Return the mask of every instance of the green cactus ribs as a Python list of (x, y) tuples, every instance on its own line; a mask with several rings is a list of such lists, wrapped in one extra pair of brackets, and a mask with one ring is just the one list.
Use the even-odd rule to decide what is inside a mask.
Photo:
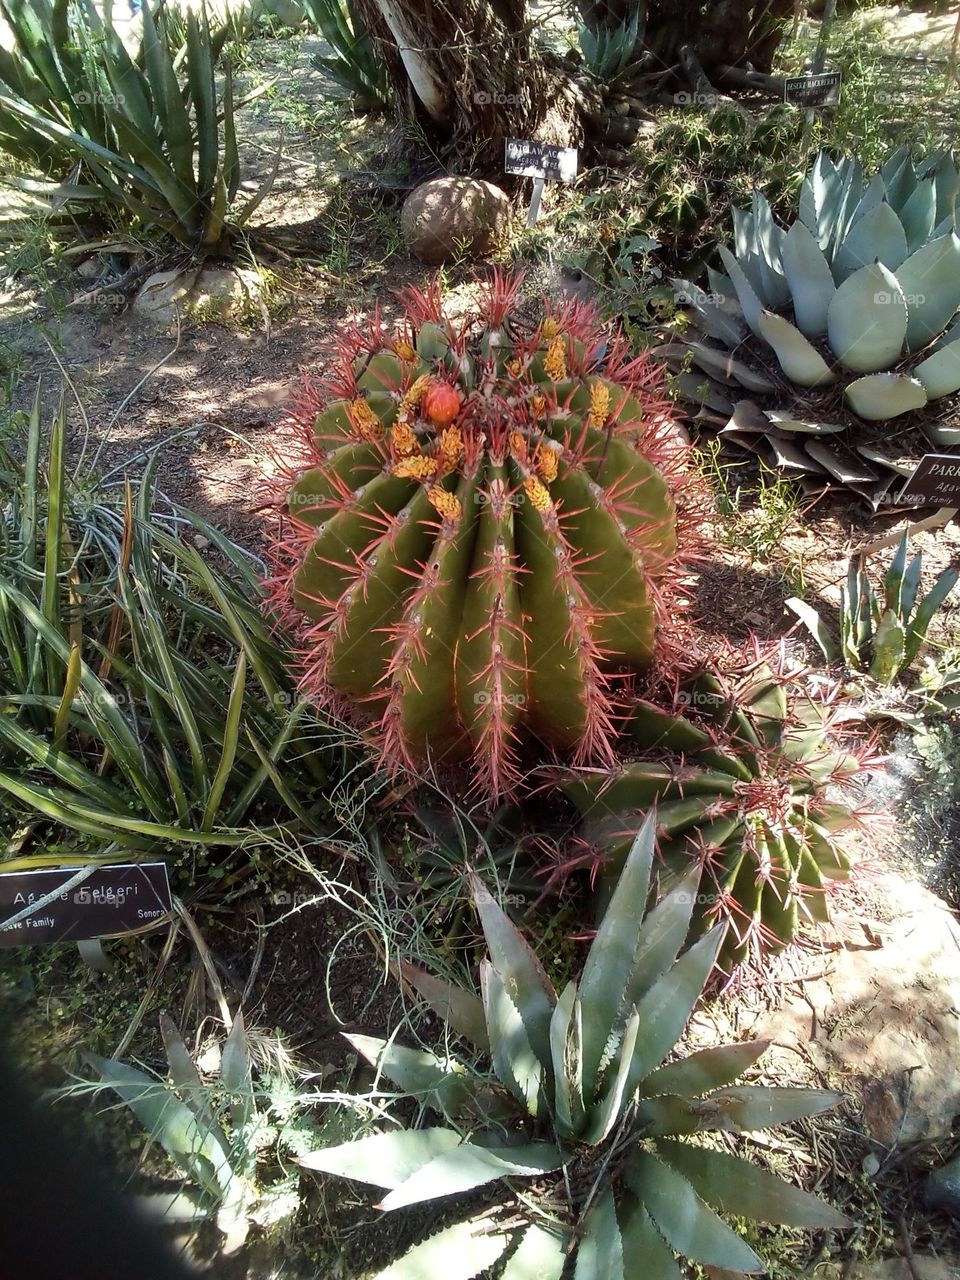
[(876, 509), (932, 446), (940, 451), (960, 448), (960, 237), (957, 233), (958, 168), (952, 153), (933, 154), (918, 164), (902, 148), (868, 181), (854, 158), (835, 162), (822, 152), (802, 184), (798, 219), (786, 229), (777, 224), (765, 196), (755, 191), (751, 210), (733, 210), (734, 244), (719, 249), (723, 270), (710, 269), (704, 289), (686, 280), (674, 280), (678, 300), (703, 336), (665, 344), (658, 352), (677, 370), (680, 395), (700, 407), (699, 419), (720, 426), (723, 440), (756, 453), (812, 490), (828, 485), (857, 493)]
[(379, 324), (346, 334), (323, 384), (306, 389), (297, 414), (307, 440), (306, 463), (289, 478), (271, 588), (274, 602), (299, 621), (303, 684), (322, 704), (341, 708), (367, 725), (387, 766), (420, 767), (470, 762), (474, 793), (493, 797), (516, 790), (527, 756), (558, 752), (580, 762), (612, 762), (618, 690), (624, 674), (649, 668), (670, 647), (684, 563), (694, 543), (684, 533), (696, 517), (682, 445), (656, 364), (634, 358), (582, 303), (567, 304), (524, 327), (518, 317), (519, 281), (497, 276), (482, 289), (478, 315), (457, 326), (445, 318), (438, 289), (404, 294), (405, 320), (395, 333)]
[(729, 925), (720, 961), (726, 969), (792, 943), (804, 925), (827, 921), (830, 886), (846, 878), (851, 866), (842, 835), (869, 819), (850, 798), (849, 781), (874, 763), (871, 744), (856, 749), (846, 742), (834, 710), (786, 675), (777, 660), (757, 654), (726, 674), (713, 669), (680, 686), (669, 703), (637, 702), (630, 726), (642, 755), (614, 774), (588, 771), (567, 774), (563, 789), (583, 815), (583, 836), (600, 858), (599, 897), (604, 902), (645, 813), (656, 803), (662, 890), (668, 890), (698, 864), (701, 870), (697, 917), (702, 927), (721, 920)]

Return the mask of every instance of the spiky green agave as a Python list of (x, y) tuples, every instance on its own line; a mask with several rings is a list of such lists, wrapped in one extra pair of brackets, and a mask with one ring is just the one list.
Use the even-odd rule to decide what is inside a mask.
[(206, 10), (187, 12), (185, 45), (179, 53), (170, 47), (162, 5), (145, 3), (142, 9), (143, 36), (140, 50), (131, 56), (113, 22), (110, 0), (101, 10), (90, 0), (0, 0), (0, 11), (12, 31), (13, 49), (0, 52), (0, 148), (59, 179), (79, 164), (78, 179), (44, 184), (23, 180), (29, 191), (67, 202), (78, 200), (111, 204), (148, 226), (160, 228), (186, 247), (210, 251), (227, 247), (232, 226), (242, 226), (259, 202), (259, 193), (228, 218), (241, 178), (235, 127), (232, 69), (226, 60), (219, 94), (215, 69), (230, 29), (212, 30)]
[(578, 39), (585, 64), (594, 76), (603, 81), (616, 81), (636, 67), (635, 53), (638, 43), (642, 44), (641, 10), (639, 5), (630, 16), (614, 26), (599, 24), (593, 27), (583, 24), (577, 25)]
[(701, 930), (720, 920), (730, 924), (719, 960), (724, 969), (790, 943), (803, 925), (828, 919), (827, 887), (847, 876), (850, 864), (837, 837), (858, 818), (836, 790), (865, 767), (860, 756), (831, 742), (829, 717), (821, 705), (799, 689), (788, 699), (782, 675), (760, 662), (738, 679), (709, 672), (681, 687), (669, 709), (644, 700), (636, 704), (629, 725), (644, 754), (615, 773), (588, 771), (568, 776), (563, 789), (584, 815), (583, 837), (600, 855), (600, 901), (607, 899), (639, 825), (653, 804), (657, 804), (661, 889), (671, 890), (689, 876), (692, 867), (702, 872), (696, 915)]
[[(253, 1059), (242, 1012), (238, 1011), (221, 1049), (217, 1084), (205, 1084), (179, 1030), (167, 1014), (160, 1014), (160, 1029), (167, 1057), (169, 1081), (162, 1081), (123, 1062), (85, 1052), (84, 1061), (97, 1072), (104, 1089), (111, 1088), (181, 1171), (189, 1184), (174, 1200), (182, 1220), (213, 1218), (231, 1250), (243, 1244), (265, 1188), (260, 1185), (258, 1165), (262, 1166), (263, 1127), (257, 1126), (258, 1110), (253, 1080)], [(172, 1209), (168, 1196), (148, 1196), (147, 1204), (157, 1201), (161, 1214)], [(295, 1195), (288, 1195), (286, 1212), (293, 1212), (299, 1203)]]
[(816, 1090), (765, 1088), (734, 1083), (767, 1047), (762, 1041), (725, 1045), (668, 1062), (713, 965), (724, 935), (718, 926), (681, 956), (698, 887), (695, 869), (640, 922), (650, 887), (657, 819), (652, 811), (631, 845), (580, 977), (557, 995), (530, 946), (476, 877), (474, 893), (490, 957), (481, 963), (479, 996), (407, 964), (404, 977), (449, 1025), (489, 1058), (492, 1070), (471, 1070), (450, 1056), (400, 1046), (392, 1039), (350, 1035), (346, 1039), (398, 1090), (439, 1115), (441, 1123), (419, 1129), (395, 1128), (308, 1155), (300, 1161), (308, 1169), (371, 1183), (385, 1192), (379, 1207), (385, 1211), (426, 1204), (497, 1183), (503, 1188), (487, 1205), (422, 1242), (380, 1274), (378, 1280), (408, 1280), (428, 1274), (468, 1280), (502, 1260), (502, 1280), (559, 1280), (574, 1251), (576, 1280), (628, 1280), (641, 1258), (644, 1280), (680, 1280), (676, 1257), (738, 1272), (762, 1271), (760, 1258), (715, 1212), (812, 1229), (850, 1225), (827, 1204), (734, 1156), (688, 1138), (714, 1131), (752, 1131), (816, 1114), (838, 1102), (838, 1095)]
[[(960, 391), (960, 248), (956, 212), (960, 176), (951, 153), (933, 154), (917, 165), (902, 147), (869, 182), (854, 158), (835, 162), (822, 152), (802, 184), (798, 219), (787, 230), (776, 224), (765, 196), (755, 191), (751, 211), (733, 210), (734, 246), (719, 249), (724, 271), (709, 270), (708, 292), (685, 280), (674, 280), (677, 296), (708, 340), (668, 345), (665, 356), (691, 366), (680, 375), (680, 392), (722, 425), (726, 441), (767, 454), (774, 464), (805, 480), (843, 485), (877, 505), (898, 476), (909, 475), (914, 465), (882, 429), (847, 429), (841, 406), (865, 422), (884, 423)], [(960, 445), (960, 429), (927, 415), (919, 423), (935, 447)], [(791, 388), (801, 403), (784, 404), (782, 397)]]
[(525, 332), (518, 313), (518, 282), (496, 277), (484, 293), (477, 323), (457, 327), (443, 316), (439, 292), (407, 294), (405, 325), (389, 334), (376, 322), (347, 336), (322, 388), (307, 395), (299, 413), (309, 442), (307, 466), (283, 494), (285, 517), (278, 533), (274, 600), (300, 627), (305, 685), (324, 704), (342, 707), (373, 728), (385, 763), (423, 766), (472, 759), (476, 794), (507, 794), (518, 784), (523, 741), (585, 760), (612, 760), (617, 674), (646, 667), (671, 634), (667, 597), (679, 576), (675, 492), (684, 481), (683, 453), (656, 366), (631, 356), (582, 303), (567, 303)]
[(842, 661), (855, 670), (866, 671), (880, 684), (889, 684), (916, 659), (934, 616), (960, 579), (960, 570), (950, 568), (943, 571), (927, 594), (920, 598), (923, 553), (919, 551), (907, 564), (908, 534), (906, 530), (884, 579), (882, 604), (861, 561), (851, 558), (845, 586), (841, 586), (840, 617), (840, 646), (835, 644), (816, 609), (795, 597), (785, 602), (807, 626), (828, 661)]
[(390, 85), (386, 67), (365, 27), (360, 9), (355, 0), (302, 0), (302, 6), (310, 22), (320, 30), (333, 49), (333, 56), (314, 55), (312, 64), (327, 72), (335, 82), (353, 94), (361, 108), (381, 111), (387, 109), (391, 100)]

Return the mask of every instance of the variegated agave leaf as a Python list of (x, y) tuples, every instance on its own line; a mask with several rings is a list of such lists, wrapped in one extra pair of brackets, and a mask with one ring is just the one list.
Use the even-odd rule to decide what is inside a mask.
[[(936, 153), (917, 164), (901, 149), (868, 181), (854, 160), (835, 162), (822, 152), (803, 182), (798, 219), (785, 231), (776, 224), (765, 198), (756, 192), (750, 212), (734, 210), (734, 246), (719, 249), (724, 271), (711, 271), (709, 293), (686, 281), (674, 281), (678, 299), (704, 337), (659, 349), (660, 356), (683, 370), (676, 379), (681, 396), (699, 407), (698, 420), (714, 421), (728, 442), (760, 454), (796, 478), (807, 491), (832, 485), (853, 491), (876, 508), (917, 460), (901, 458), (887, 446), (883, 424), (924, 410), (960, 391), (960, 244), (955, 216), (960, 173), (952, 153)], [(935, 417), (935, 410), (915, 419), (918, 457), (923, 448), (920, 431), (939, 449), (960, 444), (960, 429)], [(788, 396), (794, 387), (802, 398), (802, 416), (790, 410)], [(737, 392), (766, 399), (746, 413)], [(756, 418), (766, 418), (766, 427), (756, 430)]]
[(922, 574), (922, 552), (918, 552), (908, 561), (908, 531), (904, 532), (885, 578), (882, 603), (878, 598), (862, 563), (853, 558), (849, 566), (846, 585), (841, 587), (840, 618), (840, 647), (838, 652), (817, 611), (802, 601), (794, 599), (786, 602), (812, 633), (828, 661), (842, 661), (852, 669), (869, 673), (879, 684), (890, 684), (916, 659), (934, 616), (960, 579), (960, 571), (951, 568), (942, 572), (929, 592), (918, 601)]

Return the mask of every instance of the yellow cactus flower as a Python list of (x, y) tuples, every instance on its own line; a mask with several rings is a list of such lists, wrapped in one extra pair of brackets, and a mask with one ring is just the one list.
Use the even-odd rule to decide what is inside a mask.
[(401, 361), (408, 363), (415, 361), (418, 357), (415, 348), (410, 344), (404, 341), (398, 341), (395, 347), (395, 353)]
[(451, 426), (443, 430), (440, 437), (438, 457), (441, 471), (445, 473), (455, 469), (459, 464), (463, 456), (464, 449), (462, 433), (459, 427)]
[(349, 404), (349, 417), (354, 428), (365, 441), (380, 439), (384, 433), (384, 425), (364, 398), (356, 398)]
[(438, 468), (438, 463), (436, 459), (422, 454), (416, 454), (399, 459), (394, 467), (393, 474), (401, 478), (424, 479), (436, 475)]
[(399, 421), (392, 426), (390, 439), (396, 456), (401, 458), (422, 452), (421, 448), (415, 433), (406, 421)]
[(549, 447), (542, 445), (538, 453), (536, 467), (540, 478), (547, 483), (551, 483), (556, 479), (558, 472), (558, 455), (556, 451)]
[(537, 393), (531, 397), (530, 404), (531, 411), (533, 415), (539, 417), (544, 413), (546, 405), (546, 398), (541, 394)]
[(416, 379), (402, 398), (400, 406), (401, 411), (415, 409), (419, 407), (432, 381), (431, 375), (423, 374)]
[(525, 459), (527, 455), (527, 443), (522, 434), (515, 430), (510, 432), (508, 439), (509, 447), (512, 454), (516, 457), (521, 459)]
[(438, 485), (432, 485), (427, 492), (427, 497), (432, 506), (446, 521), (458, 521), (462, 516), (462, 506), (458, 498)]
[(590, 389), (590, 401), (588, 419), (588, 426), (598, 429), (604, 426), (608, 417), (610, 404), (610, 393), (608, 388), (600, 382), (595, 382)]
[(545, 340), (550, 341), (558, 335), (559, 331), (559, 323), (554, 317), (548, 316), (543, 321), (541, 327), (541, 335)]
[(527, 497), (537, 511), (543, 513), (550, 509), (552, 504), (548, 490), (537, 476), (530, 474), (523, 480), (523, 487)]
[(565, 355), (565, 343), (562, 335), (558, 334), (551, 339), (544, 362), (544, 373), (554, 382), (565, 378), (567, 374)]
[(516, 378), (521, 374), (522, 369), (522, 365), (519, 358), (513, 358), (506, 363), (506, 371)]

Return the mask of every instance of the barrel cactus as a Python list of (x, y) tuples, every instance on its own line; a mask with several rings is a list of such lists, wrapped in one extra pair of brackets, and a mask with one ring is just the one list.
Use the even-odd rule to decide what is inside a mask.
[(439, 288), (403, 294), (403, 321), (392, 333), (378, 319), (341, 336), (336, 359), (321, 383), (308, 385), (296, 412), (306, 438), (305, 464), (284, 480), (283, 513), (276, 545), (273, 601), (299, 626), (303, 684), (321, 704), (360, 718), (370, 729), (386, 764), (436, 767), (460, 760), (470, 766), (475, 794), (509, 794), (521, 778), (526, 748), (560, 752), (580, 762), (613, 760), (618, 683), (623, 673), (647, 668), (669, 643), (678, 578), (678, 508), (684, 525), (684, 450), (657, 364), (631, 354), (582, 302), (567, 302), (524, 325), (519, 281), (497, 276), (483, 287), (478, 314), (457, 324), (444, 317)]
[(653, 804), (657, 804), (661, 891), (669, 890), (697, 864), (702, 868), (697, 916), (702, 928), (719, 920), (730, 923), (720, 962), (726, 968), (791, 943), (803, 925), (827, 920), (830, 884), (845, 879), (851, 866), (840, 842), (841, 835), (864, 817), (845, 796), (844, 786), (867, 765), (870, 754), (833, 741), (839, 734), (835, 714), (804, 690), (794, 690), (789, 698), (783, 674), (762, 660), (738, 676), (706, 672), (679, 688), (670, 707), (640, 700), (629, 723), (643, 754), (616, 772), (588, 771), (567, 774), (563, 788), (582, 813), (587, 847), (599, 855), (599, 890), (602, 901), (616, 879), (641, 820)]
[[(675, 279), (676, 294), (707, 339), (667, 345), (664, 355), (682, 366), (679, 390), (722, 427), (725, 440), (759, 452), (799, 479), (845, 486), (877, 506), (899, 476), (909, 475), (925, 445), (920, 430), (937, 449), (960, 445), (960, 430), (945, 398), (960, 390), (960, 254), (956, 208), (960, 177), (952, 154), (932, 155), (919, 165), (902, 149), (868, 182), (853, 158), (836, 163), (822, 152), (803, 182), (798, 220), (785, 230), (776, 223), (767, 200), (756, 191), (751, 211), (733, 210), (734, 247), (719, 249), (724, 271), (709, 271), (709, 292)], [(920, 428), (913, 440), (903, 428)]]

